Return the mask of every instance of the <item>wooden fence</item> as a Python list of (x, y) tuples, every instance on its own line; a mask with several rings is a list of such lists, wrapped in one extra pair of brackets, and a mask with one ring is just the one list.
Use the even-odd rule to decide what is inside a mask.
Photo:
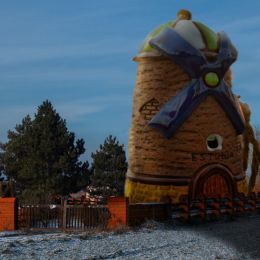
[(243, 194), (238, 194), (234, 197), (216, 198), (203, 198), (191, 201), (188, 201), (188, 199), (183, 199), (180, 203), (171, 205), (171, 219), (179, 219), (187, 221), (197, 218), (202, 220), (213, 219), (226, 215), (233, 217), (240, 216), (251, 213), (260, 213), (260, 194), (254, 194), (253, 192), (251, 196), (246, 196)]
[(74, 230), (77, 229), (86, 230), (84, 229), (98, 228), (105, 229), (107, 226), (108, 221), (110, 216), (109, 212), (106, 206), (96, 205), (97, 206), (77, 205), (66, 205), (65, 207), (64, 205), (63, 220), (63, 228), (67, 230), (70, 229)]
[(129, 203), (127, 198), (110, 198), (107, 205), (69, 205), (66, 201), (61, 205), (23, 205), (18, 208), (18, 228), (48, 229), (75, 230), (84, 230), (98, 228), (102, 229), (109, 228), (113, 229), (122, 225), (130, 225), (128, 226), (138, 225), (147, 220), (152, 219), (158, 221), (164, 221), (168, 219), (177, 219), (187, 221), (199, 218), (201, 220), (215, 219), (222, 216), (227, 215), (233, 217), (250, 213), (260, 213), (260, 194), (253, 194), (250, 196), (245, 196), (242, 194), (238, 194), (234, 197), (218, 198), (203, 198), (191, 201), (185, 198), (177, 204), (161, 203), (139, 203), (133, 204)]
[(133, 226), (141, 224), (147, 220), (151, 219), (157, 221), (165, 221), (169, 219), (169, 214), (171, 213), (171, 209), (169, 204), (165, 203), (157, 202), (159, 203), (139, 203), (129, 204), (128, 209), (128, 225)]
[(97, 206), (85, 205), (67, 205), (66, 202), (62, 205), (20, 205), (18, 208), (18, 228), (35, 229), (50, 229), (73, 230), (84, 230), (88, 229), (99, 228), (103, 229), (106, 228), (109, 217), (109, 212), (106, 206), (102, 206), (98, 205)]
[(183, 197), (179, 203), (173, 204), (166, 202), (133, 203), (129, 203), (128, 198), (112, 198), (108, 200), (109, 209), (111, 212), (110, 228), (112, 229), (125, 225), (133, 226), (141, 224), (147, 220), (163, 221), (170, 220), (180, 220), (186, 222), (198, 220), (202, 221), (213, 220), (227, 216), (231, 218), (244, 215), (260, 213), (260, 193), (256, 194), (252, 193), (251, 196), (246, 196), (242, 194), (237, 194), (233, 197), (217, 198), (202, 198), (190, 201), (187, 197)]

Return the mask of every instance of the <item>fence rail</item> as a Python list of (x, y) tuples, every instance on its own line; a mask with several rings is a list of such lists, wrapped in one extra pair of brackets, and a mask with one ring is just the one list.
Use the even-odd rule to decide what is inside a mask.
[[(75, 230), (83, 230), (99, 228), (103, 229), (107, 228), (109, 221), (122, 221), (122, 217), (126, 219), (126, 224), (131, 226), (140, 224), (148, 219), (153, 219), (159, 221), (164, 221), (168, 219), (178, 219), (188, 221), (195, 219), (205, 220), (217, 218), (226, 215), (233, 217), (250, 213), (260, 213), (260, 194), (253, 194), (250, 196), (245, 196), (241, 193), (233, 197), (217, 198), (202, 198), (190, 201), (185, 197), (178, 204), (160, 203), (143, 203), (129, 204), (124, 200), (125, 206), (123, 204), (111, 206), (101, 205), (69, 205), (66, 201), (61, 205), (21, 205), (18, 209), (18, 228), (48, 229)], [(111, 209), (112, 213), (110, 214)]]
[(78, 230), (83, 230), (95, 228), (105, 228), (107, 224), (109, 217), (109, 212), (106, 206), (102, 206), (82, 205), (67, 205), (66, 202), (62, 205), (20, 205), (18, 208), (18, 227), (21, 228), (46, 229)]
[(253, 194), (250, 196), (245, 196), (242, 194), (238, 194), (240, 195), (234, 197), (214, 198), (203, 198), (191, 201), (188, 201), (188, 199), (185, 199), (179, 203), (171, 205), (171, 219), (180, 219), (186, 221), (192, 220), (194, 218), (198, 218), (202, 220), (219, 217), (225, 215), (234, 216), (243, 215), (249, 213), (260, 213), (260, 194)]
[(76, 205), (67, 205), (63, 208), (66, 208), (66, 212), (63, 215), (63, 225), (65, 229), (83, 229), (99, 228), (103, 229), (106, 228), (109, 217), (109, 212), (106, 206), (98, 206)]

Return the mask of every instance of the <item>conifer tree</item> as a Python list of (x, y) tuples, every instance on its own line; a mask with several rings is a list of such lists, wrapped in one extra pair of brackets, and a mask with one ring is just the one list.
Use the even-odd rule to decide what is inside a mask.
[[(4, 169), (2, 165), (1, 167), (1, 160), (0, 162), (0, 182), (3, 181), (4, 181)], [(1, 154), (0, 156), (1, 158)]]
[(35, 200), (49, 197), (53, 195), (64, 195), (69, 193), (87, 185), (89, 180), (88, 162), (83, 163), (78, 159), (85, 151), (83, 139), (75, 140), (75, 134), (68, 131), (65, 120), (61, 118), (59, 114), (54, 109), (50, 101), (46, 100), (39, 106), (36, 114), (33, 120), (28, 116), (23, 119), (21, 124), (16, 125), (15, 131), (8, 131), (8, 142), (0, 145), (3, 151), (1, 158), (2, 164), (5, 170), (5, 174), (10, 178), (14, 179), (23, 199), (28, 199), (33, 197)]
[[(125, 156), (124, 146), (119, 144), (116, 138), (111, 135), (105, 139), (104, 144), (100, 146), (99, 150), (91, 155), (93, 160), (92, 167), (93, 174), (92, 177), (92, 185), (98, 187), (108, 187), (112, 194), (117, 195), (123, 195), (124, 191), (125, 174), (127, 169), (126, 154)], [(110, 193), (105, 195), (111, 195)]]

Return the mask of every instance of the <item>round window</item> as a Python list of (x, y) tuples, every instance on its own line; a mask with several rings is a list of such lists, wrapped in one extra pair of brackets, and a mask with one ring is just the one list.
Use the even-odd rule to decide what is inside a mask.
[(221, 150), (222, 149), (222, 145), (223, 139), (220, 135), (214, 134), (210, 135), (209, 135), (207, 139), (207, 147), (209, 151)]

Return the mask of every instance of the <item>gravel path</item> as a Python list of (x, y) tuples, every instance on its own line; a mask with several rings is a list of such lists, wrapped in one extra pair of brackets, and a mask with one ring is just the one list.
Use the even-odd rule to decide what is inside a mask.
[(103, 232), (98, 234), (88, 233), (69, 234), (56, 232), (57, 233), (33, 234), (29, 233), (25, 234), (20, 232), (12, 233), (0, 233), (0, 259), (69, 259), (166, 259), (230, 259), (228, 260), (260, 259), (260, 215), (239, 218), (234, 221), (222, 221), (193, 225), (185, 225), (177, 224), (165, 225), (151, 222), (139, 229), (113, 232), (114, 233)]

